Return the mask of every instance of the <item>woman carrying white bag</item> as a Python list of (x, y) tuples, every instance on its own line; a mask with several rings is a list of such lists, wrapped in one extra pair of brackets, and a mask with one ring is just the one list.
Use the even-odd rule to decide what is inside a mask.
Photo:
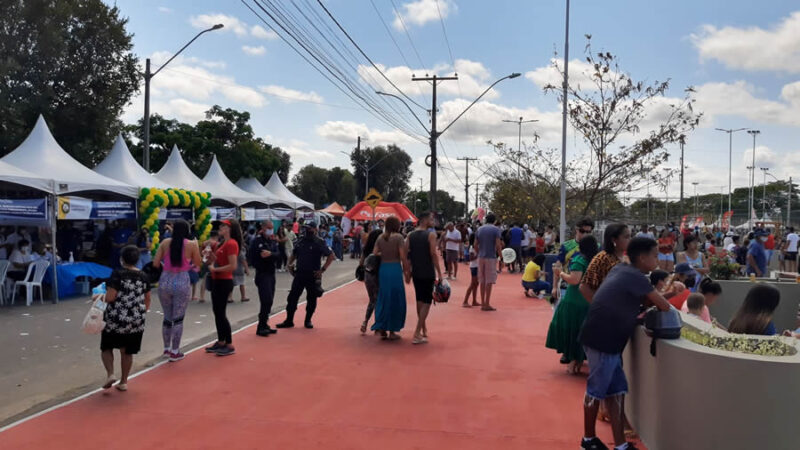
[(136, 267), (139, 257), (139, 250), (136, 246), (130, 245), (123, 248), (121, 252), (121, 261), (122, 268), (114, 270), (107, 284), (107, 290), (104, 300), (107, 305), (103, 317), (105, 325), (102, 329), (100, 348), (103, 364), (107, 373), (107, 379), (102, 388), (109, 389), (115, 382), (113, 349), (119, 349), (121, 357), (121, 376), (116, 388), (121, 391), (127, 391), (127, 380), (133, 364), (133, 355), (139, 352), (144, 330), (146, 313), (150, 306), (150, 283), (147, 275)]

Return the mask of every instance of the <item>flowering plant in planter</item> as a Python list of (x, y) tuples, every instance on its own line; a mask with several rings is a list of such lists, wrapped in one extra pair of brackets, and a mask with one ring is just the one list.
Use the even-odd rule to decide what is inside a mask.
[(740, 265), (737, 263), (729, 256), (727, 251), (723, 251), (718, 254), (709, 257), (709, 268), (710, 272), (709, 274), (712, 279), (724, 280), (728, 280), (739, 273)]

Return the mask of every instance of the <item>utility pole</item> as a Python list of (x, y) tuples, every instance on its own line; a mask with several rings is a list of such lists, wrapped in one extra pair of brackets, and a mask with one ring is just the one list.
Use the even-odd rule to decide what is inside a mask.
[[(519, 117), (519, 121), (511, 120), (503, 120), (503, 122), (512, 123), (518, 124), (518, 146), (517, 150), (520, 156), (517, 159), (521, 158), (522, 151), (521, 144), (521, 131), (523, 123), (529, 123), (538, 122), (538, 120), (531, 120), (523, 121), (523, 117)], [(519, 161), (517, 164), (518, 168), (518, 178), (520, 175), (520, 167), (521, 165)]]
[(561, 161), (560, 200), (559, 234), (563, 243), (566, 238), (566, 157), (567, 135), (568, 106), (569, 54), (569, 29), (570, 7), (570, 0), (566, 0), (565, 29), (564, 58), (564, 72), (562, 100), (562, 138)]
[(477, 161), (477, 158), (465, 157), (460, 157), (456, 159), (460, 161), (465, 161), (466, 167), (465, 193), (465, 217), (469, 217), (469, 200), (468, 202), (470, 184), (469, 183), (469, 165), (470, 161)]
[(480, 183), (475, 183), (475, 208), (476, 210), (479, 206), (479, 186), (483, 185)]
[(760, 134), (760, 130), (748, 130), (747, 133), (753, 135), (752, 165), (751, 179), (750, 188), (750, 202), (748, 214), (748, 218), (751, 222), (751, 230), (754, 229), (755, 224), (752, 220), (752, 216), (754, 211), (754, 193), (755, 171), (755, 161), (756, 139), (757, 135)]
[(412, 81), (428, 81), (432, 82), (432, 107), (430, 112), (431, 116), (431, 125), (429, 141), (431, 154), (430, 155), (431, 178), (430, 183), (429, 205), (432, 212), (436, 215), (436, 201), (435, 197), (437, 189), (437, 141), (440, 134), (437, 130), (437, 86), (438, 82), (452, 80), (458, 80), (458, 76), (446, 77), (439, 77), (434, 75), (431, 77), (416, 77), (412, 76)]
[(684, 167), (685, 169), (684, 160), (684, 144), (683, 140), (680, 143), (681, 154), (680, 161), (680, 202), (681, 208), (684, 198)]
[(763, 173), (763, 177), (762, 202), (762, 219), (764, 219), (766, 215), (766, 176), (769, 169), (770, 168), (761, 167), (760, 169)]
[(692, 182), (692, 183), (694, 187), (694, 211), (695, 221), (697, 218), (697, 185), (700, 183), (696, 182)]
[(787, 203), (787, 226), (790, 226), (791, 222), (791, 212), (792, 192), (793, 188), (792, 183), (792, 179), (790, 175), (789, 179), (788, 194), (789, 192)]

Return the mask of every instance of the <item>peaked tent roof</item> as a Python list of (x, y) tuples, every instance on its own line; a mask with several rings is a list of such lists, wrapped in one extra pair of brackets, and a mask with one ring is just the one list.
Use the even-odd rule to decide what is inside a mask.
[(118, 135), (114, 144), (111, 150), (106, 158), (94, 168), (94, 171), (100, 174), (126, 183), (140, 188), (147, 187), (155, 187), (164, 189), (174, 187), (144, 170), (133, 157), (121, 135)]
[(36, 188), (59, 194), (86, 191), (103, 191), (112, 192), (135, 198), (138, 196), (139, 188), (97, 173), (86, 167), (70, 156), (56, 141), (52, 135), (43, 117), (40, 115), (33, 129), (26, 139), (14, 150), (0, 160), (18, 168), (36, 174), (46, 174), (35, 176), (48, 186)]
[(164, 182), (180, 188), (201, 192), (210, 192), (213, 200), (217, 196), (210, 186), (204, 182), (192, 172), (183, 160), (177, 145), (174, 145), (168, 160), (155, 176)]
[(337, 203), (339, 202), (333, 202), (325, 208), (319, 211), (320, 212), (330, 214), (336, 216), (343, 216), (346, 212), (342, 206)]
[(247, 192), (255, 195), (264, 200), (268, 205), (280, 203), (280, 199), (263, 185), (255, 178), (250, 178), (241, 178), (234, 184), (239, 188)]
[(241, 205), (252, 202), (258, 202), (268, 204), (265, 199), (254, 194), (246, 191), (233, 184), (230, 180), (224, 173), (215, 155), (214, 155), (210, 166), (203, 180), (207, 184), (213, 189), (217, 198), (222, 198), (238, 205)]
[(301, 199), (290, 191), (285, 186), (281, 181), (276, 171), (274, 172), (265, 187), (279, 198), (281, 203), (284, 203), (296, 209), (303, 208), (314, 209), (314, 205), (311, 203)]
[(52, 182), (53, 181), (41, 178), (35, 174), (19, 168), (0, 160), (0, 181), (13, 183), (37, 189), (48, 192), (52, 192)]

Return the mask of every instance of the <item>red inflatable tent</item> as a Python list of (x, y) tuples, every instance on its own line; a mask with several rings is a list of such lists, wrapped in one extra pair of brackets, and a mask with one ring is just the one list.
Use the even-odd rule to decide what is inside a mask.
[(392, 216), (399, 218), (401, 222), (404, 223), (409, 220), (416, 224), (417, 219), (414, 215), (404, 204), (389, 202), (380, 202), (376, 208), (373, 215), (373, 210), (366, 202), (362, 201), (357, 204), (347, 212), (344, 216), (354, 221), (365, 221), (385, 219)]

